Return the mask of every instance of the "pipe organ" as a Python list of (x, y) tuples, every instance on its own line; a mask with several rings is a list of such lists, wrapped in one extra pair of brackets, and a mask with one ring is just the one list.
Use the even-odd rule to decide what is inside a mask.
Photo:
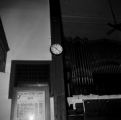
[(95, 40), (81, 39), (78, 37), (73, 39), (71, 38), (66, 38), (65, 41), (65, 61), (66, 67), (65, 65), (66, 77), (66, 86), (67, 96), (69, 97), (75, 95), (86, 95), (93, 94), (100, 95), (104, 95), (121, 94), (120, 82), (121, 76), (121, 53), (120, 55), (121, 49), (121, 42), (112, 40), (106, 39)]

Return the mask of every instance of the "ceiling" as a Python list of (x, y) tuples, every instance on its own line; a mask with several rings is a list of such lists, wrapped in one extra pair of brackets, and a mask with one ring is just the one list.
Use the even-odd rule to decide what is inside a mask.
[[(87, 37), (89, 39), (97, 39), (106, 38), (117, 39), (121, 39), (121, 31), (114, 31), (112, 34), (108, 35), (107, 36), (107, 32), (112, 28), (106, 24), (109, 23), (113, 23), (113, 19), (111, 11), (108, 0), (60, 0), (61, 9), (63, 25), (64, 35), (67, 37), (73, 37), (80, 36), (78, 37), (83, 38)], [(120, 23), (121, 21), (121, 0), (111, 0), (112, 6), (116, 16), (117, 21)]]

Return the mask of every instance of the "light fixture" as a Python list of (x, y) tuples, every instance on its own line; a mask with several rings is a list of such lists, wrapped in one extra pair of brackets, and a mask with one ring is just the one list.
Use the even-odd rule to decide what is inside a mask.
[(35, 120), (35, 118), (34, 114), (28, 114), (28, 120)]

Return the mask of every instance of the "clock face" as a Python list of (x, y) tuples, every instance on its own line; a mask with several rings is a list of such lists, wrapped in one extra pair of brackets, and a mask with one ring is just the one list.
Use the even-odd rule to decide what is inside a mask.
[(52, 46), (51, 44), (50, 50), (52, 54), (59, 55), (62, 53), (63, 49), (61, 45), (59, 44), (53, 44)]

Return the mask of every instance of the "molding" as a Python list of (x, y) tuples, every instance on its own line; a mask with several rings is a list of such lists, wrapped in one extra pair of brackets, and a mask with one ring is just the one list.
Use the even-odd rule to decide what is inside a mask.
[[(91, 16), (81, 16), (67, 15), (62, 15), (62, 21), (65, 23), (89, 23), (94, 24), (92, 23), (97, 24), (107, 24), (109, 22), (113, 22), (113, 21), (112, 17), (105, 17)], [(121, 20), (121, 18), (118, 19)]]

